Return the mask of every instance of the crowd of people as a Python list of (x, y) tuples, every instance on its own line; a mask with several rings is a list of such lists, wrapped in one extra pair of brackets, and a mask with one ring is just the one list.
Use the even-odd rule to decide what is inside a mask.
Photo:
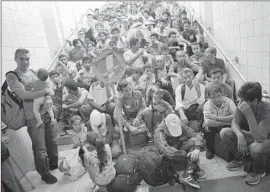
[[(255, 185), (265, 176), (266, 162), (265, 154), (269, 152), (270, 146), (270, 104), (262, 101), (262, 88), (260, 84), (255, 82), (246, 82), (236, 93), (234, 81), (230, 79), (224, 61), (217, 57), (217, 51), (215, 47), (209, 47), (203, 38), (203, 33), (198, 22), (189, 20), (185, 9), (176, 2), (148, 1), (140, 2), (132, 1), (119, 3), (115, 2), (87, 14), (87, 20), (82, 29), (78, 31), (78, 37), (72, 41), (67, 53), (59, 55), (57, 64), (53, 70), (49, 71), (41, 69), (36, 72), (29, 69), (30, 53), (27, 49), (17, 49), (14, 57), (18, 67), (14, 70), (19, 76), (21, 81), (13, 74), (7, 74), (7, 82), (10, 90), (23, 100), (29, 135), (32, 141), (36, 169), (45, 183), (52, 184), (57, 182), (57, 178), (50, 174), (50, 170), (58, 168), (58, 150), (57, 141), (59, 133), (71, 135), (75, 148), (89, 144), (91, 148), (90, 152), (85, 155), (86, 164), (93, 167), (93, 172), (90, 176), (98, 188), (109, 184), (115, 176), (113, 160), (123, 153), (123, 144), (120, 138), (120, 129), (123, 129), (126, 146), (133, 146), (131, 137), (139, 132), (141, 127), (145, 127), (148, 142), (155, 146), (160, 153), (170, 158), (177, 156), (187, 157), (187, 166), (181, 177), (182, 181), (195, 188), (201, 188), (196, 178), (205, 178), (205, 171), (199, 167), (199, 153), (206, 148), (206, 159), (212, 159), (215, 154), (214, 141), (217, 133), (233, 155), (234, 160), (228, 163), (227, 169), (233, 171), (243, 166), (243, 159), (250, 155), (253, 163), (253, 168), (244, 181), (250, 185)], [(111, 49), (121, 54), (125, 61), (125, 74), (119, 82), (110, 84), (102, 82), (93, 72), (94, 59), (106, 49)], [(65, 128), (61, 131), (56, 122)], [(191, 122), (196, 122), (196, 126), (191, 126)]]

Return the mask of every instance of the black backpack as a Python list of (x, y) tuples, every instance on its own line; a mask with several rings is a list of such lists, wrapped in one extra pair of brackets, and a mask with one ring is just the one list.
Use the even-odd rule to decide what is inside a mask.
[(116, 176), (115, 178), (107, 187), (108, 192), (134, 192), (137, 190), (137, 186), (139, 185), (141, 181), (141, 177), (139, 172), (138, 165), (139, 160), (138, 156), (131, 154), (122, 154), (117, 160), (115, 166), (116, 172)]
[(153, 187), (166, 184), (168, 183), (173, 186), (174, 182), (180, 183), (179, 179), (179, 175), (173, 170), (173, 163), (166, 156), (159, 154), (156, 148), (145, 148), (145, 149), (142, 153), (139, 163), (140, 171), (142, 178), (147, 184)]

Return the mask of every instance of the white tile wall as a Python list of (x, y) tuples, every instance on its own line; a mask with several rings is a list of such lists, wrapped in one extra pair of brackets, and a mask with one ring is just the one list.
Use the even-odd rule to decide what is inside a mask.
[[(223, 48), (226, 53), (230, 54), (232, 61), (236, 55), (239, 57), (239, 64), (237, 67), (246, 79), (259, 81), (263, 85), (263, 89), (270, 90), (270, 71), (269, 67), (270, 63), (269, 57), (270, 53), (270, 1), (261, 1), (229, 2), (223, 1), (221, 2), (212, 2), (212, 9), (214, 21), (213, 32), (216, 41), (220, 42), (220, 45), (234, 45), (234, 47), (230, 46), (224, 46)], [(222, 28), (227, 29), (228, 33), (224, 33), (220, 35), (221, 31), (219, 30)], [(220, 12), (222, 9), (222, 15)]]

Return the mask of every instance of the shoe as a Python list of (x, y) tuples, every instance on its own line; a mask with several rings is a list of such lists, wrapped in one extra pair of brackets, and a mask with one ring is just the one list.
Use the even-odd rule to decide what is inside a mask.
[(55, 177), (49, 173), (49, 174), (46, 175), (41, 178), (45, 183), (50, 184), (54, 184), (58, 181), (56, 177)]
[(197, 177), (199, 179), (205, 179), (206, 177), (206, 172), (202, 169), (200, 167), (198, 171), (197, 169), (194, 173)]
[(49, 165), (49, 169), (52, 170), (58, 169), (58, 164), (51, 164), (53, 165)]
[(214, 155), (214, 152), (213, 152), (209, 150), (207, 150), (206, 153), (206, 158), (209, 159), (213, 159)]
[(260, 173), (256, 174), (255, 172), (251, 172), (250, 175), (249, 173), (245, 179), (245, 183), (248, 185), (256, 185), (260, 182), (261, 178), (263, 178), (265, 175), (265, 173)]
[(232, 160), (234, 161), (229, 162), (226, 167), (229, 171), (235, 171), (242, 167), (243, 167), (244, 163), (243, 165), (243, 161)]
[(183, 173), (181, 176), (182, 181), (188, 185), (197, 189), (200, 189), (200, 185), (199, 184), (194, 178), (191, 174), (187, 173)]

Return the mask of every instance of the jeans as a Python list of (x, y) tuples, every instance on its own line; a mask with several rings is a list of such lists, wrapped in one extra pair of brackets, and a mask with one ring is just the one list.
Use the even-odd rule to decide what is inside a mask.
[[(246, 140), (249, 147), (249, 152), (253, 162), (252, 163), (253, 172), (260, 173), (265, 172), (266, 168), (266, 159), (270, 154), (270, 138), (268, 138), (261, 143), (255, 142), (252, 136), (245, 134), (244, 135)], [(244, 156), (244, 155), (239, 152), (237, 148), (237, 141), (238, 141), (237, 137), (231, 128), (224, 128), (220, 133), (221, 138), (225, 143), (228, 147), (230, 152), (234, 155), (235, 160), (243, 160)]]
[(57, 128), (55, 125), (51, 124), (51, 120), (48, 114), (49, 113), (47, 113), (41, 116), (43, 123), (37, 128), (36, 129), (37, 120), (35, 119), (27, 120), (27, 123), (28, 133), (31, 139), (32, 143), (32, 148), (34, 156), (34, 160), (35, 166), (37, 171), (41, 176), (42, 177), (48, 174), (49, 174), (49, 165), (57, 165), (58, 163), (58, 145), (57, 140), (58, 142), (57, 133)]
[(222, 128), (220, 127), (204, 127), (204, 137), (206, 141), (206, 147), (208, 151), (214, 152), (214, 142), (216, 133), (220, 133), (220, 132)]

